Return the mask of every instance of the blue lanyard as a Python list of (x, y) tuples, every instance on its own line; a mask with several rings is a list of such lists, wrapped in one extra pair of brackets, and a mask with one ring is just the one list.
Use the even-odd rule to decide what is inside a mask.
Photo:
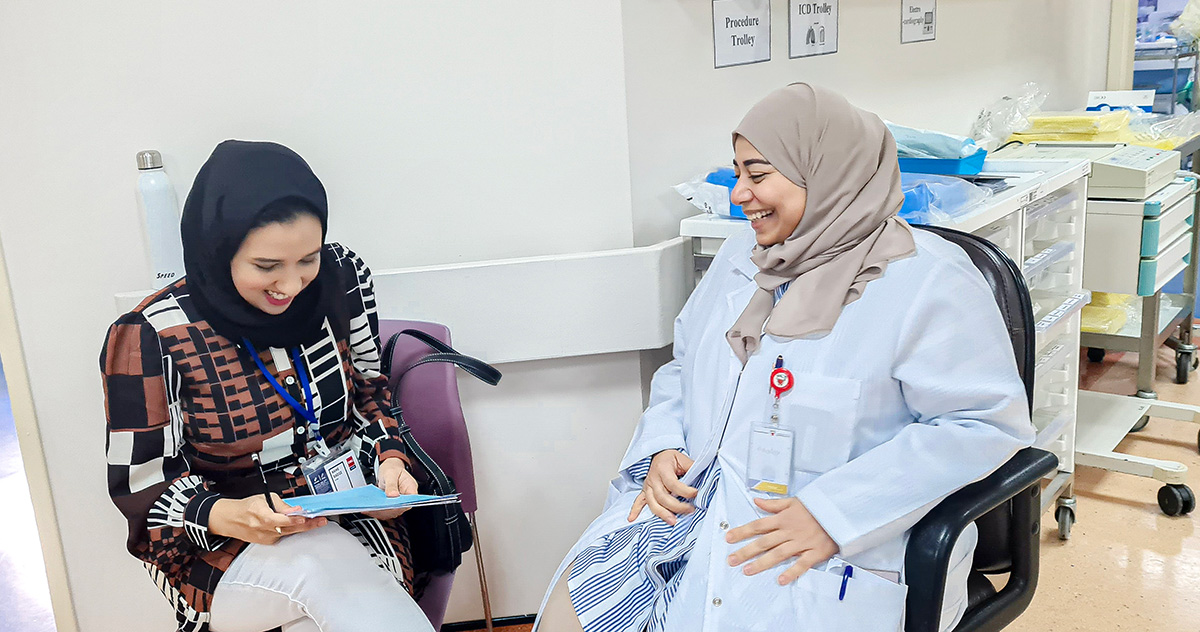
[(279, 395), (297, 412), (307, 421), (315, 440), (320, 444), (324, 442), (320, 434), (319, 422), (314, 411), (313, 397), (310, 382), (300, 357), (298, 349), (292, 349), (292, 358), (306, 398), (307, 407), (300, 404), (278, 381), (267, 369), (249, 339), (244, 338), (243, 342), (259, 369)]

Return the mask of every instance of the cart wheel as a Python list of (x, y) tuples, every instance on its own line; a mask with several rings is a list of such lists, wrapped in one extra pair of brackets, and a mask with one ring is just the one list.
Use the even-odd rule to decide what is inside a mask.
[(1088, 348), (1087, 355), (1089, 362), (1098, 363), (1103, 361), (1106, 355), (1106, 350), (1102, 348)]
[(1192, 362), (1192, 352), (1176, 352), (1176, 382), (1179, 384), (1187, 384)]
[[(1144, 429), (1148, 425), (1149, 421), (1149, 416), (1144, 416), (1132, 426), (1129, 432), (1138, 432)], [(1198, 447), (1200, 447), (1200, 434), (1198, 434)]]
[(1056, 509), (1055, 516), (1058, 523), (1058, 531), (1059, 539), (1064, 541), (1070, 539), (1071, 529), (1075, 520), (1075, 515), (1074, 511), (1071, 507), (1061, 506)]
[(1187, 485), (1168, 484), (1159, 489), (1158, 500), (1161, 510), (1168, 516), (1186, 515), (1195, 509), (1195, 497), (1191, 489)]

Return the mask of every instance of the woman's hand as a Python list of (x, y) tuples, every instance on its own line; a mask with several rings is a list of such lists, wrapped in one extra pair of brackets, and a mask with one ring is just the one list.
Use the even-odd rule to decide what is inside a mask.
[(664, 450), (653, 457), (648, 473), (643, 484), (643, 489), (633, 503), (628, 521), (633, 522), (644, 507), (649, 506), (652, 513), (671, 525), (676, 523), (678, 514), (690, 513), (695, 510), (694, 506), (678, 498), (694, 499), (699, 491), (680, 482), (679, 477), (686, 473), (694, 461), (678, 450)]
[(827, 560), (839, 551), (839, 547), (800, 501), (794, 497), (773, 500), (754, 499), (758, 507), (774, 515), (759, 519), (729, 531), (726, 536), (727, 543), (736, 543), (755, 536), (760, 536), (728, 557), (729, 566), (736, 566), (748, 560), (755, 559), (743, 569), (744, 575), (754, 575), (792, 558), (799, 558), (777, 579), (782, 586), (795, 580), (815, 565)]
[[(390, 458), (381, 462), (376, 472), (377, 484), (384, 490), (389, 498), (394, 498), (402, 495), (409, 495), (418, 493), (418, 486), (416, 481), (408, 471), (403, 460), (396, 458)], [(390, 520), (398, 517), (408, 510), (404, 508), (370, 512), (364, 514), (380, 520)]]
[(284, 536), (311, 530), (325, 525), (327, 521), (324, 517), (308, 518), (292, 515), (301, 509), (287, 505), (277, 494), (271, 493), (272, 502), (279, 511), (272, 510), (263, 495), (257, 495), (242, 499), (219, 499), (214, 503), (209, 515), (209, 531), (217, 535), (257, 544), (274, 544)]

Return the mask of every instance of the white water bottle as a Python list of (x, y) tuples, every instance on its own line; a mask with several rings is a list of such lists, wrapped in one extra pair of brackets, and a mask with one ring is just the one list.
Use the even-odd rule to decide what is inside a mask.
[(152, 270), (152, 286), (157, 289), (175, 282), (185, 275), (180, 230), (180, 219), (178, 203), (174, 188), (163, 169), (161, 154), (153, 149), (137, 153), (138, 178), (137, 185), (138, 206), (143, 216)]

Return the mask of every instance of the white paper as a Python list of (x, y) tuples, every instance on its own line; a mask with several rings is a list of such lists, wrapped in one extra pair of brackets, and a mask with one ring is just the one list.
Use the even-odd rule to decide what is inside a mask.
[(770, 61), (770, 0), (712, 0), (715, 65), (718, 68)]
[(1156, 92), (1152, 89), (1147, 90), (1094, 91), (1089, 92), (1087, 110), (1099, 110), (1120, 107), (1135, 107), (1140, 108), (1147, 112), (1152, 112)]
[(936, 35), (936, 0), (901, 0), (901, 43), (909, 43), (934, 40)]
[(838, 0), (821, 0), (815, 1), (789, 0), (789, 57), (794, 58), (836, 53), (838, 48), (838, 25), (839, 21)]

